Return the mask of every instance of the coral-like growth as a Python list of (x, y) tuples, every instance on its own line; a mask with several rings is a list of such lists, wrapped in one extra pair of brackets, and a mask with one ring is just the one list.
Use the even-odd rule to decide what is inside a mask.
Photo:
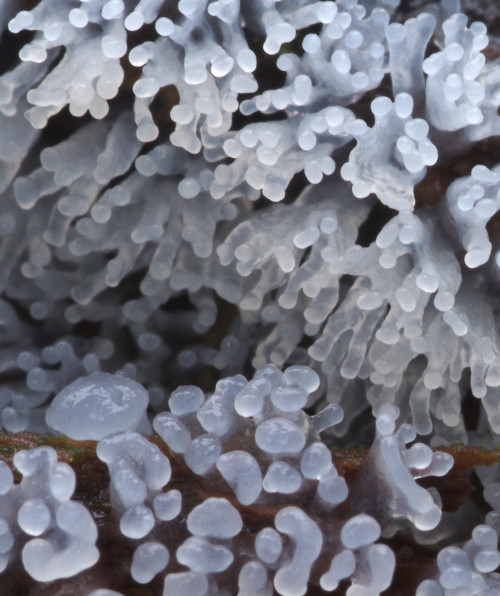
[[(319, 583), (326, 592), (335, 589), (341, 580), (351, 580), (351, 593), (363, 589), (377, 595), (390, 585), (396, 559), (388, 546), (376, 542), (391, 519), (405, 516), (419, 529), (430, 530), (438, 524), (441, 512), (430, 493), (415, 483), (414, 478), (446, 474), (454, 458), (417, 442), (406, 451), (403, 443), (414, 440), (416, 433), (410, 425), (403, 426), (395, 436), (395, 406), (386, 406), (377, 419), (378, 437), (358, 476), (357, 493), (352, 502), (365, 511), (346, 520), (334, 516), (334, 510), (349, 497), (345, 479), (338, 474), (327, 446), (321, 441), (318, 433), (342, 420), (341, 407), (332, 404), (311, 418), (301, 410), (309, 393), (317, 389), (320, 380), (311, 369), (295, 365), (281, 373), (274, 365), (259, 369), (250, 381), (239, 375), (218, 382), (214, 393), (206, 397), (196, 386), (179, 387), (168, 400), (171, 412), (159, 413), (152, 424), (172, 453), (181, 454), (187, 467), (205, 483), (207, 493), (217, 494), (193, 505), (193, 498), (168, 487), (171, 469), (168, 459), (158, 448), (139, 435), (129, 432), (114, 434), (98, 442), (97, 456), (108, 464), (111, 478), (111, 495), (116, 501), (116, 511), (124, 511), (119, 526), (123, 535), (134, 540), (147, 539), (135, 549), (130, 573), (138, 583), (147, 583), (164, 570), (175, 551), (176, 564), (189, 568), (189, 572), (166, 571), (163, 592), (188, 593), (194, 581), (217, 592), (231, 589), (228, 576), (220, 575), (227, 569), (237, 570), (240, 593), (272, 594), (272, 589), (284, 596), (305, 595), (309, 584)], [(270, 506), (277, 495), (273, 525), (264, 527), (253, 538), (243, 532), (244, 518), (250, 514), (248, 507)], [(370, 509), (373, 494), (363, 489), (376, 478), (377, 502), (388, 503), (388, 507)], [(322, 529), (321, 520), (325, 515), (336, 521), (327, 535)], [(330, 560), (329, 567), (318, 576), (316, 561), (320, 558)]]
[[(500, 131), (500, 44), (472, 14), (492, 24), (498, 12), (485, 1), (461, 8), (458, 0), (400, 3), (396, 0), (39, 0), (35, 2), (3, 0), (0, 9), (0, 183), (0, 425), (9, 432), (63, 433), (77, 440), (98, 440), (97, 454), (109, 467), (111, 499), (124, 540), (135, 543), (130, 582), (162, 585), (165, 594), (304, 594), (313, 586), (326, 592), (346, 588), (349, 595), (378, 594), (390, 586), (397, 559), (388, 545), (377, 540), (399, 534), (418, 543), (439, 543), (438, 567), (424, 574), (421, 595), (495, 590), (495, 537), (471, 504), (460, 532), (433, 486), (451, 467), (450, 457), (431, 448), (456, 441), (492, 447), (500, 434), (500, 346), (498, 322), (500, 168), (497, 137)], [(96, 561), (95, 529), (85, 509), (73, 502), (51, 451), (22, 451), (14, 462), (25, 478), (15, 487), (5, 465), (0, 555), (5, 563), (22, 549), (25, 570), (41, 582), (76, 573)], [(332, 461), (329, 446), (373, 444), (351, 489)], [(213, 491), (195, 503), (173, 484), (171, 458), (178, 458), (191, 478)], [(256, 536), (245, 535), (248, 511), (261, 507), (275, 508)], [(494, 474), (479, 473), (487, 501), (496, 509)], [(36, 517), (38, 537), (21, 547), (19, 537)], [(101, 596), (113, 593), (90, 583), (84, 587)], [(159, 434), (169, 457), (147, 437)], [(62, 504), (45, 489), (63, 490)]]
[(17, 556), (21, 556), (25, 571), (38, 581), (47, 582), (63, 577), (70, 577), (95, 564), (100, 555), (95, 545), (97, 537), (97, 529), (94, 521), (85, 507), (80, 503), (70, 500), (75, 488), (75, 474), (68, 464), (57, 462), (56, 452), (51, 447), (40, 447), (35, 449), (17, 452), (14, 458), (14, 466), (24, 476), (20, 484), (14, 484), (10, 468), (2, 460), (0, 468), (1, 487), (0, 498), (1, 528), (1, 567), (3, 571)]

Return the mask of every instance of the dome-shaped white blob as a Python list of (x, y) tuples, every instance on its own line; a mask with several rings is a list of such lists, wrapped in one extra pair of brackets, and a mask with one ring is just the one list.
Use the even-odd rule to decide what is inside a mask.
[(48, 409), (46, 415), (46, 421), (49, 426), (73, 439), (80, 440), (98, 440), (115, 433), (135, 428), (144, 416), (148, 403), (148, 392), (138, 383), (123, 376), (100, 372), (96, 372), (86, 377), (80, 377), (57, 394)]

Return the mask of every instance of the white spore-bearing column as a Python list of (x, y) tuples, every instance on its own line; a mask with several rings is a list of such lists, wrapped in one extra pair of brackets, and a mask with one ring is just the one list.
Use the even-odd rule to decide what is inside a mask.
[(485, 86), (480, 76), (486, 62), (486, 58), (482, 51), (489, 44), (485, 24), (475, 21), (468, 27), (466, 14), (456, 12), (443, 23), (444, 39), (444, 49), (432, 54), (424, 60), (422, 69), (426, 75), (426, 115), (429, 121), (436, 129), (444, 131), (454, 131), (464, 128), (472, 128), (481, 124), (484, 118), (482, 105), (486, 92)]
[(14, 524), (3, 517), (0, 522), (2, 551), (0, 567), (3, 572), (23, 542), (24, 535), (30, 537), (21, 550), (22, 562), (27, 573), (39, 582), (48, 582), (73, 576), (95, 564), (100, 556), (95, 544), (97, 539), (97, 528), (90, 513), (81, 503), (71, 500), (76, 484), (75, 474), (68, 464), (57, 461), (57, 454), (52, 447), (39, 447), (34, 449), (18, 451), (14, 456), (13, 464), (23, 476), (20, 484), (14, 485), (12, 472), (3, 461), (0, 466), (0, 511), (5, 514), (8, 510), (13, 514)]
[(381, 535), (381, 528), (375, 519), (365, 514), (359, 514), (352, 517), (344, 524), (340, 533), (340, 538), (343, 549), (336, 553), (332, 558), (329, 570), (320, 578), (320, 585), (326, 591), (334, 591), (341, 580), (351, 578), (351, 586), (348, 592), (354, 594), (361, 593), (378, 594), (390, 586), (395, 566), (395, 555), (387, 545), (374, 543)]
[[(196, 386), (182, 386), (174, 391), (169, 400), (170, 411), (156, 415), (153, 426), (172, 450), (182, 455), (190, 470), (204, 478), (204, 482), (221, 482), (213, 475), (216, 470), (243, 507), (252, 505), (269, 495), (287, 495), (291, 504), (304, 485), (316, 485), (316, 499), (311, 506), (330, 511), (347, 497), (347, 487), (344, 479), (338, 476), (329, 451), (318, 439), (319, 432), (343, 419), (341, 409), (333, 404), (312, 419), (302, 412), (310, 394), (319, 389), (319, 376), (307, 366), (293, 365), (282, 372), (275, 366), (270, 365), (260, 368), (249, 382), (239, 374), (219, 381), (213, 394), (206, 398)], [(309, 585), (311, 569), (324, 544), (319, 521), (292, 504), (281, 509), (275, 517), (275, 528), (266, 528), (255, 537), (254, 549), (259, 560), (246, 561), (239, 570), (238, 583), (241, 593), (263, 590), (267, 595), (273, 587), (283, 596), (305, 593)], [(241, 565), (237, 552), (246, 551), (245, 536), (240, 536), (243, 522), (240, 511), (225, 498), (208, 498), (188, 513), (187, 528), (191, 534), (176, 550), (176, 559), (191, 570), (182, 574), (168, 574), (165, 579), (165, 589), (179, 589), (196, 581), (201, 582), (200, 586), (216, 581), (221, 590), (225, 581), (222, 573), (232, 565)], [(281, 534), (290, 536), (291, 544), (283, 550)], [(244, 437), (240, 446), (236, 441), (239, 436)], [(233, 449), (226, 451), (228, 442)]]
[[(391, 404), (385, 404), (378, 410), (376, 423), (377, 433), (375, 441), (358, 475), (357, 485), (352, 489), (352, 496), (358, 510), (368, 513), (376, 519), (384, 529), (392, 519), (407, 518), (418, 530), (429, 531), (437, 526), (441, 518), (441, 500), (436, 490), (427, 490), (417, 484), (416, 479), (431, 476), (445, 476), (453, 465), (453, 457), (449, 454), (439, 451), (433, 452), (430, 447), (422, 443), (415, 443), (407, 449), (406, 444), (414, 441), (416, 437), (415, 428), (409, 424), (403, 424), (396, 432), (396, 421), (399, 415), (399, 409)], [(378, 494), (387, 496), (374, 500), (370, 497), (375, 486)], [(373, 484), (372, 491), (367, 490), (367, 482)]]
[(365, 122), (358, 119), (347, 125), (346, 131), (354, 136), (358, 142), (350, 154), (349, 159), (341, 168), (341, 174), (344, 179), (352, 183), (354, 196), (361, 198), (367, 197), (370, 193), (375, 193), (380, 201), (389, 207), (401, 211), (413, 210), (415, 202), (413, 190), (415, 185), (423, 179), (429, 166), (434, 165), (438, 158), (437, 149), (428, 137), (429, 125), (423, 118), (412, 118), (414, 103), (412, 96), (405, 92), (397, 93), (393, 103), (388, 97), (380, 96), (372, 101), (371, 109), (375, 119), (375, 125), (370, 129)]
[(485, 524), (480, 524), (473, 529), (471, 538), (462, 547), (456, 546), (449, 546), (442, 549), (437, 556), (437, 572), (432, 579), (424, 580), (417, 588), (416, 596), (452, 596), (457, 593), (478, 594), (496, 594), (500, 589), (500, 575), (495, 572), (500, 562), (500, 554), (498, 550), (498, 536), (493, 528)]
[[(472, 170), (470, 176), (455, 180), (448, 189), (446, 195), (446, 204), (452, 224), (458, 233), (460, 241), (466, 252), (464, 260), (466, 266), (473, 269), (485, 264), (491, 256), (492, 246), (486, 226), (491, 218), (495, 215), (500, 207), (500, 166), (490, 169), (482, 165), (476, 165)], [(500, 269), (500, 257), (498, 251), (495, 257), (496, 266)]]
[[(134, 540), (141, 540), (147, 537), (156, 526), (162, 522), (174, 520), (180, 513), (182, 506), (182, 498), (180, 492), (174, 489), (162, 493), (163, 487), (169, 482), (171, 475), (171, 467), (168, 458), (152, 443), (138, 434), (129, 431), (111, 435), (103, 439), (97, 445), (97, 456), (108, 465), (111, 479), (111, 499), (121, 516), (119, 527), (123, 535)], [(134, 552), (131, 567), (132, 578), (139, 583), (148, 583), (167, 566), (170, 556), (168, 548), (160, 541), (153, 539), (141, 543)]]
[(152, 443), (138, 434), (129, 431), (112, 435), (100, 441), (97, 447), (97, 456), (107, 464), (110, 471), (111, 483), (118, 508), (124, 510), (120, 522), (120, 530), (127, 537), (137, 539), (145, 537), (153, 528), (155, 524), (155, 518), (146, 501), (151, 502), (168, 482), (171, 476), (171, 467), (168, 458)]

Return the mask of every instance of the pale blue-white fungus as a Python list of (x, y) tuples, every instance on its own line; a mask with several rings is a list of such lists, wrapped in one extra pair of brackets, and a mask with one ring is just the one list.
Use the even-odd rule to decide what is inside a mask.
[(194, 473), (202, 475), (210, 471), (218, 460), (221, 453), (222, 447), (220, 439), (217, 435), (207, 433), (195, 437), (187, 446), (184, 452), (184, 458), (187, 465)]
[(169, 521), (176, 518), (180, 513), (182, 506), (182, 494), (177, 489), (172, 489), (167, 492), (155, 496), (153, 502), (154, 511), (157, 518), (164, 521)]
[(190, 537), (180, 545), (176, 553), (177, 559), (181, 564), (189, 567), (192, 571), (206, 573), (216, 573), (224, 571), (230, 566), (234, 559), (232, 552), (224, 546), (210, 543), (208, 540), (198, 537)]
[(216, 538), (230, 538), (238, 534), (242, 528), (242, 522), (239, 512), (226, 499), (218, 498), (209, 498), (192, 510), (187, 519), (187, 527), (190, 532), (196, 536)]
[(132, 561), (131, 570), (131, 575), (133, 579), (139, 583), (145, 584), (150, 582), (156, 574), (162, 571), (167, 566), (169, 559), (169, 554), (167, 549), (163, 544), (156, 542), (147, 542), (142, 544), (135, 550)]
[[(500, 352), (498, 293), (500, 266), (498, 137), (500, 133), (500, 80), (498, 7), (495, 1), (301, 0), (91, 0), (79, 1), (0, 2), (0, 366), (0, 424), (5, 432), (61, 433), (73, 440), (98, 440), (97, 455), (108, 467), (110, 514), (125, 543), (135, 546), (128, 559), (131, 587), (152, 582), (164, 596), (223, 594), (292, 596), (341, 587), (351, 596), (378, 595), (389, 588), (401, 554), (388, 547), (393, 535), (436, 550), (436, 565), (424, 568), (417, 596), (499, 594), (500, 478), (497, 464), (473, 471), (491, 511), (471, 498), (455, 512), (446, 510), (436, 487), (425, 488), (418, 479), (447, 475), (453, 458), (435, 447), (456, 442), (495, 448), (500, 432)], [(0, 460), (0, 573), (42, 583), (36, 592), (70, 576), (83, 596), (120, 596), (100, 573), (97, 525), (84, 504), (74, 470), (46, 447), (17, 451), (11, 467)], [(353, 483), (330, 446), (368, 446)], [(269, 516), (252, 532), (252, 518)]]
[(53, 429), (65, 434), (71, 438), (79, 440), (84, 440), (88, 439), (99, 440), (108, 435), (137, 427), (144, 416), (149, 400), (147, 392), (139, 383), (120, 375), (112, 375), (107, 373), (97, 372), (87, 377), (80, 377), (57, 394), (47, 410), (46, 417), (47, 424)]
[(288, 596), (301, 596), (306, 593), (310, 569), (322, 549), (323, 537), (316, 523), (307, 516), (303, 511), (296, 507), (286, 507), (277, 514), (275, 520), (275, 526), (277, 530), (289, 536), (294, 545), (293, 558), (289, 563), (280, 568), (274, 579), (274, 586), (279, 592)]
[(305, 439), (299, 427), (291, 421), (284, 418), (272, 418), (261, 423), (256, 431), (256, 443), (262, 450), (271, 454), (295, 454), (301, 451), (305, 443)]
[(232, 488), (239, 502), (244, 505), (249, 505), (257, 500), (260, 494), (262, 487), (262, 475), (259, 464), (251, 454), (244, 451), (238, 451), (226, 452), (217, 459), (216, 466), (221, 475)]
[[(95, 545), (97, 538), (97, 529), (91, 514), (81, 503), (71, 500), (75, 486), (75, 476), (73, 470), (66, 464), (57, 461), (56, 451), (49, 447), (39, 447), (34, 449), (17, 452), (14, 457), (14, 465), (23, 477), (20, 483), (12, 484), (12, 474), (2, 473), (6, 481), (0, 500), (0, 510), (5, 517), (9, 510), (14, 514), (11, 520), (2, 518), (0, 523), (2, 552), (1, 563), (3, 570), (13, 561), (13, 556), (19, 552), (26, 572), (38, 582), (49, 582), (62, 577), (70, 577), (94, 565), (99, 557), (99, 551)], [(62, 465), (64, 474), (59, 473)]]
[(293, 467), (287, 463), (282, 461), (274, 461), (269, 467), (263, 480), (263, 487), (266, 492), (271, 493), (275, 493), (275, 492), (287, 494), (294, 493), (299, 490), (302, 482), (301, 474)]
[(255, 549), (258, 556), (264, 563), (273, 564), (278, 558), (282, 551), (282, 539), (279, 533), (272, 528), (265, 528), (257, 534), (255, 541)]

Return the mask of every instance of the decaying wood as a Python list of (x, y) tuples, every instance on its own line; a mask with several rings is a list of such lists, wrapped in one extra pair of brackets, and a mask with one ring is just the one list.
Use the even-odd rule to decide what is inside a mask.
[[(162, 580), (159, 576), (146, 586), (137, 585), (130, 577), (130, 562), (136, 544), (120, 534), (116, 518), (111, 509), (109, 489), (109, 476), (106, 465), (97, 458), (93, 441), (77, 442), (64, 437), (42, 436), (30, 433), (13, 434), (0, 432), (0, 458), (9, 464), (15, 472), (16, 481), (21, 480), (12, 463), (13, 454), (20, 450), (45, 445), (55, 448), (59, 459), (71, 465), (77, 477), (77, 484), (73, 499), (83, 503), (92, 514), (99, 530), (98, 547), (102, 556), (96, 565), (72, 578), (43, 584), (33, 581), (22, 569), (20, 565), (10, 565), (0, 577), (1, 593), (11, 596), (83, 596), (100, 587), (116, 590), (127, 596), (162, 596)], [(435, 486), (441, 494), (444, 511), (455, 512), (466, 500), (473, 499), (487, 512), (487, 506), (470, 477), (474, 466), (486, 466), (500, 461), (500, 451), (459, 445), (440, 449), (453, 455), (456, 464), (444, 478), (425, 478), (421, 484), (427, 487)], [(388, 596), (411, 596), (420, 581), (431, 574), (435, 564), (436, 550), (418, 544), (410, 537), (399, 534), (385, 542), (395, 551), (397, 563), (393, 585), (384, 593)], [(176, 488), (182, 492), (186, 511), (205, 498), (219, 495), (211, 486), (205, 485), (202, 478), (191, 473), (180, 456), (170, 451), (159, 437), (149, 437), (168, 457), (172, 466), (172, 477), (167, 489)], [(240, 509), (247, 533), (254, 534), (264, 526), (271, 525), (280, 502), (241, 507), (229, 493), (222, 494)], [(333, 461), (340, 475), (344, 476), (349, 486), (353, 484), (368, 452), (365, 448), (353, 449), (332, 449)], [(341, 526), (350, 510), (350, 504), (348, 499), (325, 520), (325, 527), (331, 526), (332, 531)], [(319, 588), (311, 585), (308, 594), (313, 595), (323, 593)], [(332, 593), (338, 595), (344, 594), (348, 583)], [(167, 570), (171, 571), (172, 560)]]

